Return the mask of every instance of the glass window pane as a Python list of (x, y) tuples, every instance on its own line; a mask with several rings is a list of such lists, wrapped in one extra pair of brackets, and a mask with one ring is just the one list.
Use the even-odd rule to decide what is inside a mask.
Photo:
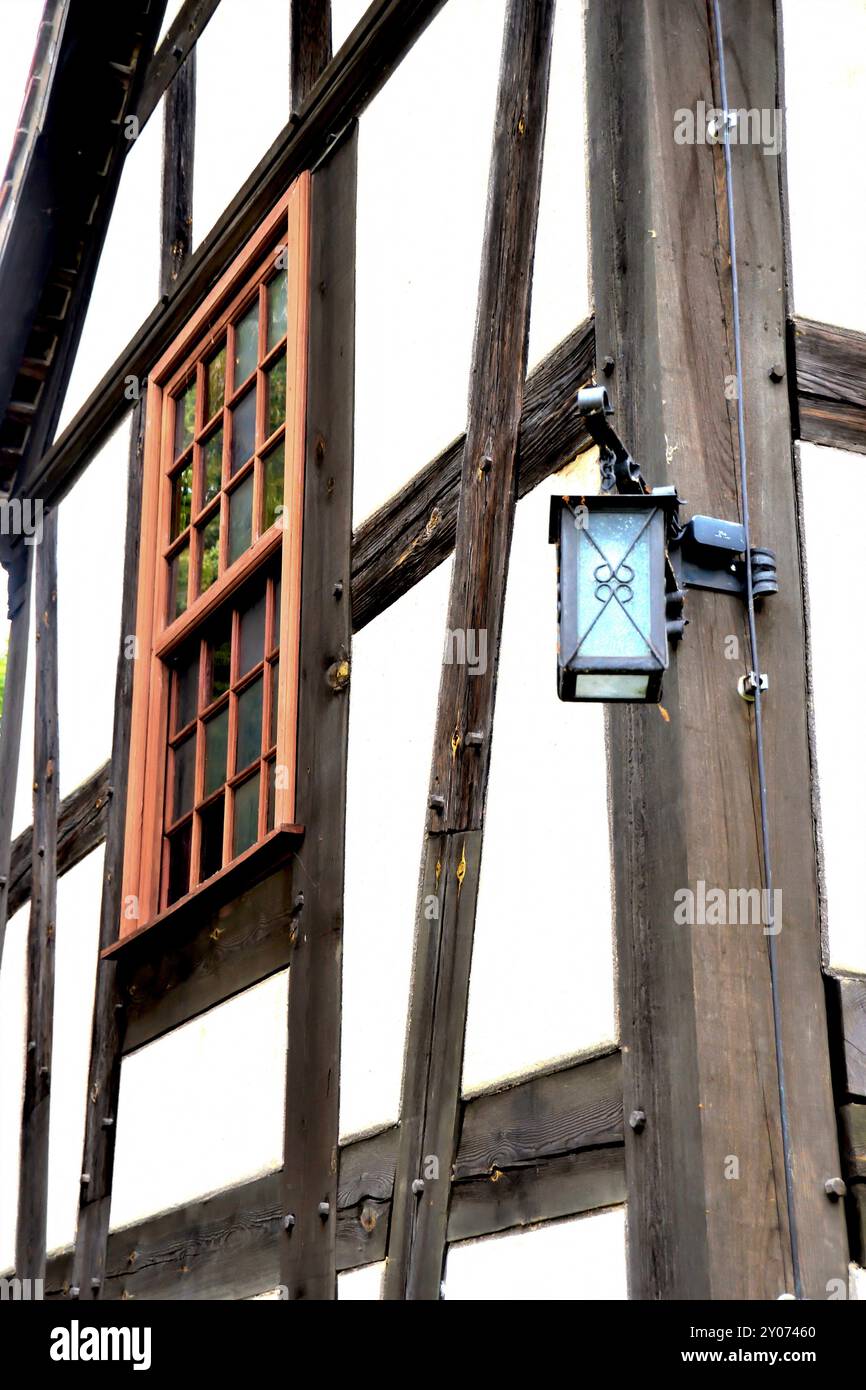
[(270, 715), (269, 738), (268, 747), (275, 746), (276, 741), (278, 702), (278, 679), (279, 665), (277, 661), (270, 667), (271, 677), (271, 702)]
[(175, 822), (192, 809), (194, 795), (196, 737), (194, 732), (174, 748), (172, 756), (173, 766), (171, 823)]
[(202, 485), (202, 505), (207, 504), (221, 489), (222, 477), (223, 429), (221, 425), (208, 439), (202, 447), (203, 476)]
[(201, 860), (200, 877), (202, 881), (208, 879), (222, 867), (223, 832), (225, 801), (221, 795), (217, 800), (201, 812)]
[(265, 602), (265, 595), (262, 590), (255, 598), (240, 614), (240, 627), (238, 677), (242, 676), (263, 660), (264, 650), (265, 620), (266, 607)]
[(278, 508), (282, 508), (285, 465), (285, 445), (283, 440), (268, 454), (264, 461), (263, 509), (264, 513), (262, 529), (266, 530), (277, 520)]
[(231, 474), (234, 475), (253, 453), (255, 445), (256, 392), (254, 387), (242, 399), (232, 412)]
[(285, 422), (286, 414), (286, 358), (283, 354), (270, 368), (266, 374), (267, 384), (267, 415), (266, 436), (270, 436), (276, 428)]
[(206, 401), (205, 418), (209, 419), (219, 410), (223, 408), (225, 391), (226, 347), (224, 343), (218, 353), (207, 362), (206, 373)]
[(177, 458), (190, 444), (194, 435), (195, 421), (196, 383), (194, 378), (184, 393), (176, 399), (175, 416), (175, 446), (174, 453)]
[(258, 838), (258, 820), (260, 773), (256, 774), (236, 788), (234, 795), (234, 814), (233, 855), (237, 856), (256, 842)]
[(220, 535), (220, 513), (218, 509), (202, 529), (201, 539), (200, 571), (199, 582), (199, 593), (203, 593), (218, 578)]
[(188, 603), (189, 556), (189, 548), (188, 543), (174, 556), (170, 563), (169, 598), (168, 618), (170, 622), (186, 610)]
[(228, 690), (230, 682), (232, 616), (230, 611), (224, 611), (217, 620), (208, 637), (209, 666), (207, 695), (205, 700), (210, 703)]
[(267, 831), (275, 829), (275, 762), (271, 761), (267, 766), (268, 783), (267, 796)]
[(258, 357), (258, 294), (256, 296), (248, 310), (235, 326), (235, 342), (234, 385), (237, 389), (257, 365)]
[(191, 844), (191, 820), (169, 837), (169, 855), (167, 901), (168, 905), (176, 901), (187, 893), (189, 889), (190, 854)]
[(191, 722), (197, 712), (198, 694), (199, 652), (197, 644), (191, 653), (187, 652), (179, 659), (175, 669), (175, 708), (174, 731), (181, 729)]
[(238, 696), (237, 707), (237, 737), (235, 771), (240, 772), (261, 756), (263, 680), (260, 676)]
[(229, 507), (230, 511), (229, 522), (229, 547), (228, 564), (234, 563), (251, 544), (252, 533), (253, 479), (252, 472), (230, 495)]
[(204, 797), (208, 796), (225, 782), (228, 723), (228, 707), (224, 706), (219, 713), (205, 723), (205, 756)]
[(283, 269), (268, 283), (267, 290), (268, 322), (267, 327), (267, 350), (271, 349), (286, 335), (287, 321), (287, 270)]
[(192, 495), (192, 465), (191, 461), (175, 475), (172, 484), (172, 508), (171, 539), (173, 540), (189, 525), (191, 513)]

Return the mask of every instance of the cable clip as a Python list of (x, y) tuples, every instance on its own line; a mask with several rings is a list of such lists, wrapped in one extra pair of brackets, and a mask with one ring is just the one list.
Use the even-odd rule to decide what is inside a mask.
[(737, 686), (738, 692), (743, 699), (750, 703), (754, 702), (756, 693), (759, 688), (762, 694), (768, 691), (768, 676), (765, 672), (758, 675), (755, 671), (750, 671), (739, 678)]

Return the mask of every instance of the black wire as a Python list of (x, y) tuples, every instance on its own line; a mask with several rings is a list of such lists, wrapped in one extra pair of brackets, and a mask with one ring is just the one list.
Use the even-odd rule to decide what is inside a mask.
[(719, 70), (720, 98), (724, 114), (723, 139), (731, 264), (735, 363), (737, 386), (737, 416), (743, 527), (745, 535), (745, 570), (749, 639), (756, 686), (754, 695), (755, 729), (765, 886), (768, 906), (767, 924), (774, 1036), (784, 1162), (787, 1210), (796, 1298), (803, 1298), (798, 1236), (794, 1204), (793, 1161), (783, 1051), (773, 879), (764, 752), (760, 680), (761, 674), (755, 617), (750, 534), (750, 522), (743, 396), (743, 383), (733, 179), (728, 122), (729, 113), (724, 47), (719, 0), (713, 0), (713, 7)]

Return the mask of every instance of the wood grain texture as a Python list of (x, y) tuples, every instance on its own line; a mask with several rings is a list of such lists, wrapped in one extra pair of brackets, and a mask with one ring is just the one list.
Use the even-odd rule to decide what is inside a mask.
[[(402, 489), (358, 527), (353, 538), (352, 567), (352, 603), (354, 632), (362, 628), (447, 558), (454, 549), (461, 473), (466, 436), (462, 435), (422, 468)], [(591, 444), (576, 408), (576, 392), (592, 378), (594, 370), (594, 332), (591, 318), (576, 327), (527, 378), (518, 438), (519, 475), (517, 496), (521, 497)]]
[(160, 294), (167, 295), (172, 289), (192, 250), (192, 230), (196, 94), (196, 54), (194, 49), (176, 74), (166, 91), (163, 121), (162, 189), (161, 193)]
[(331, 19), (331, 0), (291, 0), (290, 21), (290, 91), (292, 112), (298, 111), (316, 82), (320, 78), (332, 56)]
[(143, 379), (204, 298), (223, 269), (241, 249), (296, 176), (315, 164), (342, 129), (366, 107), (441, 7), (445, 0), (375, 0), (310, 92), (297, 115), (292, 118), (188, 262), (166, 303), (157, 305), (115, 361), (59, 439), (40, 459), (30, 462), (16, 487), (25, 495), (42, 497), (47, 505), (66, 492), (119, 421), (125, 409), (124, 380), (129, 374)]
[[(625, 1109), (643, 1108), (649, 1118), (642, 1133), (626, 1132), (632, 1298), (772, 1298), (792, 1287), (766, 937), (755, 926), (674, 926), (674, 893), (687, 886), (762, 887), (752, 713), (736, 693), (736, 676), (749, 661), (742, 603), (722, 595), (693, 594), (686, 610), (692, 621), (665, 680), (666, 722), (652, 706), (611, 711), (609, 733)], [(674, 112), (716, 102), (714, 47), (707, 8), (591, 1), (587, 14), (591, 215), (597, 358), (613, 357), (617, 428), (653, 485), (676, 481), (692, 512), (739, 517), (736, 414), (726, 389), (734, 369), (722, 150), (707, 144), (681, 145), (673, 139)], [(822, 982), (805, 695), (805, 648), (787, 390), (769, 379), (769, 366), (785, 358), (784, 254), (778, 161), (756, 144), (733, 149), (753, 541), (776, 549), (782, 590), (758, 617), (762, 668), (771, 674), (765, 725), (775, 886), (783, 891), (783, 928), (779, 941), (783, 1034), (796, 1166), (795, 1200), (807, 1296), (824, 1297), (828, 1278), (845, 1276), (847, 1253), (841, 1212), (825, 1199), (823, 1179), (837, 1161)], [(780, 104), (774, 3), (731, 0), (723, 7), (731, 106), (773, 110)], [(726, 661), (727, 636), (738, 639), (741, 661)], [(739, 1158), (739, 1180), (724, 1177), (728, 1155)]]
[[(110, 764), (106, 763), (59, 803), (58, 817), (57, 870), (59, 877), (70, 870), (104, 841), (111, 795)], [(8, 892), (9, 916), (13, 915), (30, 899), (32, 882), (32, 826), (18, 834), (12, 845)]]
[(16, 1275), (22, 1279), (43, 1279), (45, 1274), (48, 1195), (49, 1120), (53, 1057), (53, 1029), (57, 887), (57, 820), (59, 769), (57, 591), (57, 513), (51, 510), (46, 516), (36, 558), (35, 607), (35, 722), (33, 792), (33, 858), (32, 893), (27, 940), (25, 1061), (21, 1127), (16, 1252)]
[(140, 129), (144, 128), (163, 96), (172, 89), (177, 75), (190, 59), (195, 57), (195, 46), (218, 7), (219, 0), (185, 0), (148, 66), (143, 85), (135, 106)]
[(843, 1051), (844, 1089), (848, 1094), (866, 1100), (866, 977), (838, 977), (834, 982), (838, 995)]
[(289, 975), (288, 1042), (282, 1194), (283, 1212), (294, 1216), (294, 1226), (281, 1237), (281, 1279), (291, 1300), (336, 1298), (337, 1191), (344, 861), (351, 638), (350, 582), (354, 420), (355, 219), (357, 172), (357, 126), (353, 126), (313, 174), (311, 198), (310, 289), (303, 531), (307, 539), (302, 560), (296, 806), (306, 828), (304, 844), (297, 857), (297, 885), (303, 896)]
[[(592, 1057), (554, 1073), (521, 1079), (494, 1095), (472, 1098), (463, 1104), (463, 1134), (472, 1138), (459, 1149), (459, 1169), (464, 1176), (455, 1182), (448, 1234), (452, 1241), (579, 1213), (623, 1201), (623, 1148), (608, 1139), (618, 1128), (611, 1115), (619, 1090), (619, 1055)], [(109, 1236), (105, 1281), (101, 1298), (243, 1299), (279, 1285), (282, 1231), (281, 1173), (272, 1172), (183, 1207), (147, 1219)], [(336, 1227), (336, 1269), (342, 1272), (385, 1258), (399, 1136), (397, 1126), (340, 1145)], [(65, 1297), (73, 1283), (71, 1252), (66, 1251), (48, 1261), (46, 1297)], [(479, 1155), (501, 1154), (502, 1165), (482, 1169)], [(501, 1151), (502, 1131), (520, 1138), (506, 1155)], [(563, 1114), (580, 1117), (576, 1125), (562, 1129)], [(556, 1134), (565, 1148), (552, 1152), (550, 1138)], [(597, 1129), (589, 1117), (597, 1114)]]
[[(0, 966), (2, 962), (8, 918), (15, 909), (10, 907), (12, 846), (11, 839), (15, 796), (11, 791), (17, 784), (22, 730), (28, 648), (29, 644), (30, 600), (34, 548), (26, 545), (14, 560), (4, 564), (8, 588), (7, 614), (10, 620), (5, 687), (0, 728), (0, 785), (5, 789), (0, 801)], [(23, 833), (30, 835), (32, 852), (32, 829)]]
[[(486, 642), (486, 669), (455, 661), (443, 663), (435, 728), (426, 839), (423, 851), (401, 1106), (401, 1137), (384, 1294), (389, 1299), (439, 1299), (446, 1244), (451, 1170), (456, 1148), (466, 1015), (500, 639), (517, 487), (518, 440), (524, 393), (532, 271), (540, 186), (554, 12), (554, 0), (511, 0), (506, 10), (481, 269), (447, 628), (469, 642)], [(412, 1186), (422, 1178), (426, 1185), (419, 1195)], [(480, 741), (466, 743), (470, 730)], [(439, 1176), (428, 1175), (435, 1161)]]
[(800, 438), (813, 443), (866, 453), (866, 334), (801, 318), (792, 320), (789, 343), (794, 359), (789, 365), (789, 372), (795, 383)]

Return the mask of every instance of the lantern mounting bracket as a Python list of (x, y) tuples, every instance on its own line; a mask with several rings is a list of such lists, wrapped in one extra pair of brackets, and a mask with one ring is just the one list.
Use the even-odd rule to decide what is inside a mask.
[[(591, 438), (599, 449), (602, 493), (668, 495), (677, 499), (669, 514), (667, 545), (669, 636), (676, 641), (682, 634), (682, 600), (685, 589), (701, 589), (747, 597), (745, 529), (740, 523), (699, 515), (694, 516), (684, 526), (679, 520), (679, 507), (682, 503), (675, 486), (650, 488), (643, 476), (640, 466), (631, 456), (609, 421), (613, 408), (606, 388), (598, 385), (581, 389), (577, 395), (577, 404)], [(778, 591), (774, 551), (763, 547), (751, 547), (752, 593), (756, 599)]]

